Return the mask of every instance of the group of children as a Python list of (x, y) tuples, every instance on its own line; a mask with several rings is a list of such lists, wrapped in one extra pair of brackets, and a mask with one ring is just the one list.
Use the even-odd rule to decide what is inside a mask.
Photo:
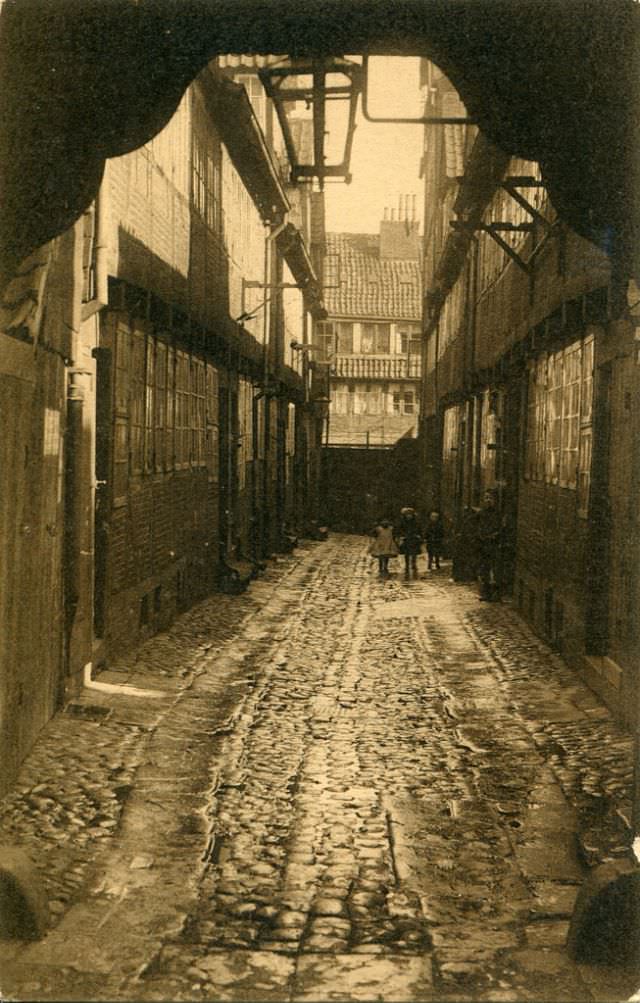
[(421, 527), (416, 511), (410, 507), (404, 507), (400, 513), (400, 519), (395, 527), (388, 518), (381, 519), (373, 533), (373, 539), (369, 553), (378, 560), (380, 576), (387, 577), (389, 573), (388, 565), (391, 558), (403, 554), (405, 562), (405, 577), (417, 576), (417, 557), (421, 553), (423, 542), (426, 546), (429, 569), (439, 569), (444, 540), (444, 529), (440, 513), (435, 510), (431, 511), (425, 529)]

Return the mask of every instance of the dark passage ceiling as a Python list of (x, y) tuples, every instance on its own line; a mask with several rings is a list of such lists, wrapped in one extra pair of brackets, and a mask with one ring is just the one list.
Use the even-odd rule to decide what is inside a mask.
[(610, 253), (623, 272), (637, 274), (640, 197), (638, 130), (640, 110), (639, 5), (628, 0), (295, 0), (6, 0), (0, 14), (0, 269), (5, 276), (31, 251), (66, 228), (96, 195), (106, 158), (127, 152), (149, 140), (169, 120), (186, 86), (210, 58), (220, 53), (403, 53), (429, 56), (449, 75), (482, 131), (506, 152), (539, 161), (553, 204), (566, 223)]

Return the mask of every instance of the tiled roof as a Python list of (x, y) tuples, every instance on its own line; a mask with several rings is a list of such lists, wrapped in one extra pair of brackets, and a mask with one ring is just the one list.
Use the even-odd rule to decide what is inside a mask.
[(380, 259), (378, 249), (378, 236), (369, 234), (328, 233), (326, 237), (326, 252), (324, 274), (324, 302), (330, 316), (412, 320), (419, 321), (421, 317), (421, 274), (419, 260)]
[(267, 56), (247, 54), (237, 55), (227, 54), (217, 56), (218, 65), (223, 69), (244, 70), (249, 71), (259, 69), (271, 65), (280, 61), (286, 57), (279, 55), (267, 55)]

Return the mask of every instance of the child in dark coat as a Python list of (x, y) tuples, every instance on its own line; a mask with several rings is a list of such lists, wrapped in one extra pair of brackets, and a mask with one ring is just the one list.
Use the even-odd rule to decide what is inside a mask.
[(417, 576), (417, 558), (421, 551), (423, 536), (415, 510), (411, 507), (406, 507), (401, 510), (401, 516), (398, 531), (400, 541), (400, 551), (405, 557), (405, 577), (409, 578), (412, 573)]
[(442, 555), (444, 536), (444, 527), (441, 515), (437, 510), (432, 510), (429, 515), (428, 521), (426, 527), (425, 536), (428, 560), (428, 569), (431, 570), (435, 564), (435, 569), (440, 569), (440, 559)]

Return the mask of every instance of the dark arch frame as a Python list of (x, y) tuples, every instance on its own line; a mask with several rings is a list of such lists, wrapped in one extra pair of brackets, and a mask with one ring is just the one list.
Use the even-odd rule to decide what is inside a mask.
[(640, 8), (633, 0), (297, 0), (113, 0), (5, 0), (0, 17), (0, 277), (9, 275), (26, 255), (67, 228), (96, 196), (106, 159), (143, 145), (167, 123), (189, 83), (213, 55), (229, 52), (403, 53), (429, 56), (448, 74), (484, 133), (507, 153), (539, 161), (551, 198), (560, 216), (578, 232), (606, 250), (623, 274), (638, 274), (638, 235), (640, 231), (640, 159), (637, 139), (640, 116)]

